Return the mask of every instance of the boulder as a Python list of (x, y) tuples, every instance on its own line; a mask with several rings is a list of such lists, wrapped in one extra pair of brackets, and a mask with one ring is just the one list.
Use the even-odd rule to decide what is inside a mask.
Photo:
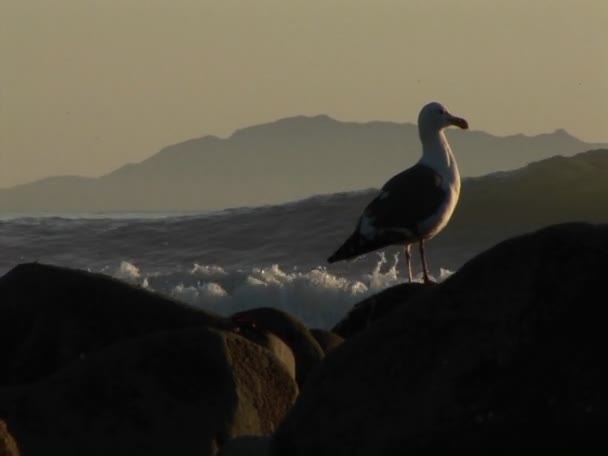
[(474, 258), (448, 279), (417, 296), (332, 352), (309, 378), (305, 389), (273, 438), (273, 456), (322, 455), (371, 455), (416, 454), (421, 451), (474, 450), (488, 454), (512, 454), (528, 449), (608, 450), (608, 434), (604, 431), (608, 416), (608, 366), (605, 358), (607, 309), (604, 284), (608, 253), (608, 226), (574, 223), (550, 227), (503, 242)]
[(292, 349), (276, 335), (259, 327), (245, 325), (236, 329), (235, 332), (253, 342), (263, 347), (271, 352), (278, 360), (282, 362), (285, 368), (295, 382), (296, 380), (296, 361)]
[(240, 328), (253, 327), (270, 332), (277, 336), (290, 347), (295, 357), (296, 365), (296, 377), (299, 387), (302, 388), (309, 373), (320, 363), (324, 356), (324, 351), (305, 325), (301, 321), (287, 313), (278, 309), (267, 307), (251, 309), (236, 313), (231, 318)]
[(19, 456), (19, 451), (16, 443), (13, 437), (10, 433), (7, 428), (6, 422), (0, 419), (0, 456)]
[(327, 330), (318, 328), (311, 328), (310, 331), (311, 334), (319, 344), (325, 354), (329, 353), (331, 351), (336, 348), (344, 342), (344, 338), (332, 331)]
[(38, 380), (47, 375), (90, 353), (120, 341), (166, 329), (176, 329), (203, 325), (227, 329), (235, 327), (229, 320), (187, 305), (169, 298), (123, 282), (105, 275), (44, 264), (28, 263), (16, 267), (0, 278), (0, 345), (3, 350), (3, 361), (0, 365), (0, 385), (11, 385)]
[(343, 338), (349, 338), (359, 333), (370, 326), (374, 322), (390, 314), (396, 309), (407, 304), (411, 298), (415, 296), (421, 291), (433, 287), (434, 283), (425, 284), (419, 283), (404, 283), (386, 289), (355, 304), (348, 314), (332, 328), (332, 331)]
[(269, 351), (234, 333), (201, 327), (162, 331), (121, 342), (97, 351), (34, 383), (0, 389), (0, 415), (7, 419), (24, 455), (31, 456), (161, 455), (200, 456), (210, 455), (231, 438), (242, 435), (266, 435), (274, 431), (296, 398), (298, 387), (280, 361)]
[(218, 453), (218, 456), (271, 456), (271, 436), (242, 436), (231, 440), (221, 447)]

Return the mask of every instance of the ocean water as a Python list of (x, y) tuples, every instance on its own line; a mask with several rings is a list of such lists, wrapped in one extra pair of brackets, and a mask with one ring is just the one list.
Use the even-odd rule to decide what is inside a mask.
[[(355, 260), (328, 265), (325, 260), (349, 235), (362, 208), (376, 193), (372, 190), (359, 192), (319, 196), (287, 204), (250, 208), (238, 208), (206, 213), (38, 214), (4, 214), (0, 219), (0, 275), (20, 263), (33, 262), (48, 263), (99, 272), (170, 296), (193, 305), (225, 315), (248, 308), (270, 306), (288, 311), (313, 327), (329, 328), (345, 315), (355, 303), (385, 288), (405, 281), (402, 249), (397, 247), (368, 254)], [(434, 252), (431, 273), (439, 281), (453, 274), (455, 261), (448, 256), (453, 249), (444, 249), (445, 255)], [(421, 279), (419, 264), (415, 255), (416, 281)]]

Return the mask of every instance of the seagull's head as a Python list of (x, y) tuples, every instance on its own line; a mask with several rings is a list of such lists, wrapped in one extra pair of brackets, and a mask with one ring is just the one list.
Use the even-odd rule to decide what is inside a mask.
[(468, 123), (465, 119), (452, 115), (441, 103), (435, 102), (431, 102), (424, 106), (419, 113), (418, 121), (418, 125), (421, 136), (422, 136), (432, 132), (440, 131), (450, 126), (457, 126), (463, 129), (468, 129)]

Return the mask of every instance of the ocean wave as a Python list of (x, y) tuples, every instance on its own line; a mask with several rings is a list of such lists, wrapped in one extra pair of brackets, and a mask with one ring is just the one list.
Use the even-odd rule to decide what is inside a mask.
[[(0, 220), (0, 272), (4, 273), (20, 263), (39, 262), (103, 273), (190, 304), (225, 315), (254, 307), (269, 306), (282, 309), (300, 318), (312, 327), (329, 328), (345, 315), (355, 303), (374, 293), (404, 281), (403, 247), (397, 246), (350, 260), (326, 265), (326, 258), (348, 237), (362, 208), (374, 194), (373, 189), (359, 192), (316, 196), (288, 204), (250, 208), (236, 208), (207, 213), (146, 217), (141, 214), (74, 217), (45, 217), (31, 216)], [(429, 243), (428, 256), (431, 272), (441, 281), (450, 271), (437, 269), (441, 265), (453, 271), (460, 266), (458, 258), (471, 254), (468, 245), (460, 243), (440, 249), (434, 241)], [(413, 265), (416, 272), (421, 268), (416, 258)]]
[[(227, 270), (221, 266), (195, 264), (188, 270), (159, 273), (146, 273), (130, 262), (123, 260), (111, 275), (128, 283), (137, 285), (153, 291), (163, 293), (188, 304), (225, 315), (251, 308), (267, 306), (284, 310), (301, 319), (310, 327), (329, 328), (339, 321), (357, 302), (388, 287), (404, 282), (404, 278), (398, 274), (399, 255), (394, 256), (390, 265), (384, 254), (380, 254), (376, 265), (372, 271), (355, 278), (349, 278), (329, 271), (321, 265), (304, 271), (293, 270), (287, 271), (275, 263), (267, 268), (255, 267), (248, 269)], [(453, 272), (442, 268), (436, 280), (442, 281)], [(420, 273), (415, 280), (422, 281)]]

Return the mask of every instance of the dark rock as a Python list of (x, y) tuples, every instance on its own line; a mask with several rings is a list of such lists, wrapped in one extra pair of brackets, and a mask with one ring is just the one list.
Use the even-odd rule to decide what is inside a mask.
[(297, 385), (281, 364), (270, 352), (234, 333), (203, 328), (189, 328), (179, 330), (163, 331), (122, 342), (94, 353), (38, 382), (0, 390), (0, 415), (6, 417), (23, 453), (28, 456), (162, 455), (199, 456), (210, 455), (231, 438), (242, 435), (269, 434), (275, 430), (297, 396)]
[(221, 447), (218, 456), (271, 456), (271, 436), (241, 436), (227, 442), (227, 444)]
[(302, 387), (310, 371), (320, 363), (324, 356), (324, 351), (305, 325), (299, 320), (285, 312), (274, 308), (265, 307), (252, 309), (236, 313), (232, 316), (232, 320), (241, 327), (255, 327), (275, 334), (290, 347), (295, 357), (296, 365), (296, 378), (299, 386)]
[(436, 285), (433, 283), (424, 284), (420, 283), (404, 283), (386, 289), (355, 304), (346, 317), (336, 324), (332, 330), (335, 333), (344, 338), (349, 338), (357, 334), (367, 328), (374, 322), (390, 314), (396, 309), (404, 305), (413, 297), (421, 291)]
[(0, 384), (8, 385), (37, 380), (81, 357), (118, 341), (162, 330), (205, 325), (221, 328), (230, 328), (234, 326), (229, 320), (195, 308), (171, 299), (125, 283), (105, 275), (35, 263), (18, 265), (0, 279), (0, 345), (3, 349), (3, 361), (0, 365)]
[(326, 354), (336, 348), (344, 342), (344, 338), (335, 333), (335, 332), (317, 328), (313, 328), (309, 331), (319, 344), (323, 350)]
[(278, 360), (282, 362), (285, 368), (295, 382), (296, 380), (296, 366), (295, 357), (291, 348), (277, 336), (270, 332), (254, 326), (244, 326), (236, 328), (235, 332), (253, 342), (263, 347), (271, 352)]
[(19, 456), (19, 451), (16, 443), (13, 437), (8, 430), (5, 422), (0, 419), (0, 456)]
[(489, 454), (512, 454), (528, 449), (608, 450), (608, 434), (604, 431), (608, 417), (608, 367), (605, 360), (607, 308), (604, 272), (608, 263), (608, 225), (580, 224), (556, 225), (503, 242), (475, 258), (446, 281), (417, 296), (404, 306), (335, 350), (309, 378), (307, 386), (273, 438), (274, 456), (321, 455), (367, 455), (414, 454), (426, 450), (477, 450)]

